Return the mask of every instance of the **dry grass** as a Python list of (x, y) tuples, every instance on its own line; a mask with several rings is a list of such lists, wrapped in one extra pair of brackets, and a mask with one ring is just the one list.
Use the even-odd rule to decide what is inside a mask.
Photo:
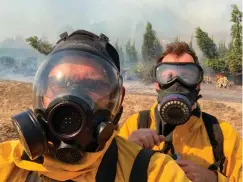
[[(202, 110), (207, 113), (212, 114), (220, 119), (230, 122), (233, 126), (239, 133), (241, 136), (242, 132), (242, 103), (226, 102), (219, 102), (204, 100), (199, 100), (199, 103)], [(154, 102), (155, 102), (156, 98), (155, 96), (131, 95), (127, 95), (124, 102), (124, 113), (121, 120), (120, 124), (121, 124), (132, 114), (145, 109), (150, 109)]]
[[(2, 106), (0, 109), (0, 142), (16, 138), (16, 134), (13, 129), (10, 117), (15, 114), (21, 112), (27, 108), (31, 108), (32, 96), (32, 88), (31, 84), (22, 83), (9, 81), (0, 81), (0, 102)], [(200, 103), (203, 110), (225, 120), (230, 122), (241, 135), (242, 125), (242, 114), (241, 116), (242, 104), (240, 103), (220, 102), (201, 100)], [(140, 110), (145, 109), (149, 109), (154, 102), (156, 98), (155, 96), (133, 95), (128, 94), (125, 98), (124, 103), (124, 113), (121, 119), (120, 123), (121, 125), (124, 121), (126, 119), (134, 113)]]
[(18, 113), (29, 107), (31, 107), (32, 97), (32, 85), (30, 84), (25, 84), (17, 82), (4, 81), (0, 81), (0, 105), (1, 103), (0, 114), (0, 142), (5, 140), (10, 139), (16, 138), (16, 134), (14, 130), (13, 129), (10, 117), (13, 115)]

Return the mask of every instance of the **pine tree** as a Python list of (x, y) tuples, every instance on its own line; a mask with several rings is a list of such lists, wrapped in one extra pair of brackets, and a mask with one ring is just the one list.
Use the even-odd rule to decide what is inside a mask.
[(131, 43), (130, 38), (127, 42), (125, 48), (126, 46), (126, 61), (129, 62), (130, 62), (131, 58)]
[(233, 24), (231, 28), (231, 33), (232, 39), (229, 46), (229, 52), (227, 56), (227, 57), (229, 64), (229, 69), (231, 73), (240, 73), (242, 70), (242, 24), (241, 26), (242, 18), (242, 12), (238, 9), (237, 5), (232, 5), (233, 11), (232, 9), (231, 18), (231, 22), (233, 22)]
[(152, 25), (149, 21), (146, 26), (146, 28), (145, 32), (143, 36), (143, 40), (142, 51), (143, 60), (146, 62), (155, 60), (157, 57), (158, 47), (159, 49), (160, 44), (157, 42), (159, 42), (156, 36), (156, 32), (153, 30)]
[(124, 62), (125, 62), (124, 58), (124, 54), (122, 46), (120, 46), (118, 50), (120, 51), (118, 51), (121, 65), (121, 67), (124, 67)]
[(218, 56), (217, 47), (213, 40), (207, 35), (209, 34), (205, 32), (199, 27), (197, 28), (196, 29), (196, 36), (195, 36), (197, 40), (197, 43), (200, 49), (206, 58), (211, 59), (217, 58)]
[(196, 33), (197, 43), (200, 49), (203, 53), (203, 55), (206, 59), (204, 61), (205, 66), (212, 68), (216, 73), (226, 73), (227, 75), (228, 71), (227, 60), (226, 61), (225, 55), (227, 50), (224, 49), (226, 48), (222, 41), (218, 46), (214, 43), (213, 37), (209, 37), (207, 33), (200, 29), (202, 28), (198, 27), (196, 30)]
[(123, 50), (122, 45), (119, 45), (118, 38), (114, 44), (114, 47), (117, 51), (118, 52), (120, 61), (121, 67), (124, 67), (124, 54)]
[(219, 58), (220, 57), (225, 57), (226, 53), (227, 55), (228, 49), (225, 44), (225, 41), (220, 41), (218, 45), (218, 49), (217, 47), (218, 51)]
[(159, 41), (159, 39), (156, 39), (155, 42), (155, 57), (156, 55), (155, 59), (156, 58), (160, 57), (163, 51), (163, 48)]
[(130, 52), (131, 50), (130, 55), (130, 61), (133, 62), (137, 62), (138, 60), (137, 61), (138, 57), (138, 56), (135, 45), (135, 41), (134, 41), (130, 48)]

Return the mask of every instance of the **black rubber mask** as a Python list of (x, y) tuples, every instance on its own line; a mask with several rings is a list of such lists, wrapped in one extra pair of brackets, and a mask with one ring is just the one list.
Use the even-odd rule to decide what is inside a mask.
[(188, 88), (184, 86), (178, 82), (174, 82), (174, 83), (165, 87), (161, 88), (159, 92), (158, 99), (159, 112), (162, 119), (164, 121), (168, 124), (173, 125), (181, 125), (187, 122), (189, 119), (191, 115), (192, 111), (192, 107), (196, 101), (201, 97), (197, 95), (199, 94), (200, 89), (190, 88)]

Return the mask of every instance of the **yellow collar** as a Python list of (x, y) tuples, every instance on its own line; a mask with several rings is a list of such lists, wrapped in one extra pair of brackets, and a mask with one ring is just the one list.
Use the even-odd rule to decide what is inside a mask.
[(57, 180), (68, 180), (74, 178), (80, 177), (91, 171), (96, 171), (99, 165), (104, 154), (110, 145), (112, 140), (116, 136), (117, 132), (115, 130), (112, 136), (106, 144), (103, 150), (102, 150), (98, 152), (90, 153), (86, 153), (86, 156), (81, 160), (79, 164), (72, 165), (70, 164), (63, 163), (49, 156), (48, 155), (44, 156), (44, 162), (43, 164), (39, 164), (31, 161), (22, 160), (21, 158), (23, 151), (23, 149), (19, 142), (14, 149), (13, 154), (13, 158), (15, 165), (19, 167), (20, 168), (32, 171), (36, 171), (50, 178)]

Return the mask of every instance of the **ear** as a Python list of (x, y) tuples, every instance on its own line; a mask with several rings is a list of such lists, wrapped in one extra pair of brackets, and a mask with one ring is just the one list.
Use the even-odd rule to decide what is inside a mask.
[(198, 90), (200, 89), (200, 85), (199, 83), (196, 87), (197, 91)]
[(160, 91), (160, 87), (158, 83), (159, 82), (155, 82), (155, 87), (157, 92)]

